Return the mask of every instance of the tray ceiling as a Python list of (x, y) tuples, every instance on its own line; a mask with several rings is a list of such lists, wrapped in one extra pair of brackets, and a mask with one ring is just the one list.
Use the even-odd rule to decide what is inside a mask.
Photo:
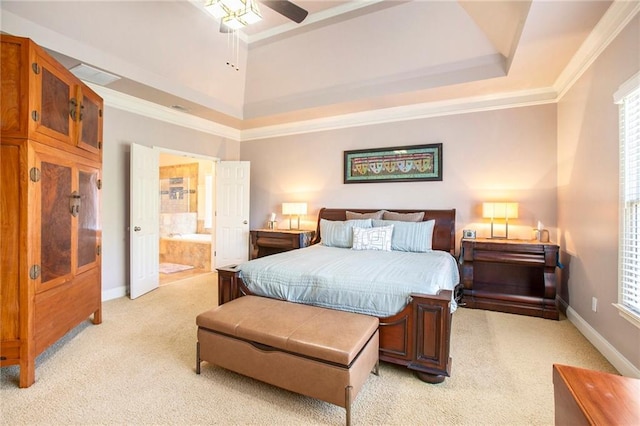
[(205, 12), (200, 1), (1, 1), (3, 32), (30, 37), (54, 54), (67, 68), (83, 63), (122, 77), (104, 87), (164, 106), (179, 105), (187, 113), (238, 129), (250, 129), (379, 109), (517, 93), (548, 93), (613, 2), (609, 1), (563, 1), (549, 0), (515, 1), (294, 1), (310, 13), (305, 21), (298, 25), (263, 6), (263, 21), (242, 31), (237, 40), (219, 32), (219, 24)]

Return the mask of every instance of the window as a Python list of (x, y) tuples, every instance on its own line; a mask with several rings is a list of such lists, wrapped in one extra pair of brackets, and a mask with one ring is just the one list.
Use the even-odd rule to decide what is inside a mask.
[(615, 103), (619, 104), (620, 132), (620, 221), (619, 248), (619, 273), (618, 277), (619, 295), (618, 302), (615, 306), (620, 310), (621, 315), (640, 327), (640, 72), (630, 80), (623, 84), (614, 96)]

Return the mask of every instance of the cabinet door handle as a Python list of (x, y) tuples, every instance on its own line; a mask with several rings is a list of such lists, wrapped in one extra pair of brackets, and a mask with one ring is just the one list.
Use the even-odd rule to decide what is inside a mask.
[(77, 101), (75, 98), (71, 98), (69, 102), (70, 106), (70, 115), (73, 121), (77, 121)]
[(70, 196), (70, 212), (72, 216), (77, 217), (79, 213), (81, 202), (81, 198), (80, 194), (76, 191), (74, 191)]
[(141, 231), (141, 227), (137, 226), (135, 226), (134, 229), (135, 232), (137, 232)]

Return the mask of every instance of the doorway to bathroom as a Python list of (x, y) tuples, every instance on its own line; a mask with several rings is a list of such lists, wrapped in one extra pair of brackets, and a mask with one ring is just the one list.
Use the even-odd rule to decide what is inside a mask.
[(215, 192), (214, 181), (216, 163), (212, 160), (194, 157), (181, 153), (171, 153), (160, 151), (159, 156), (159, 182), (160, 186), (159, 199), (160, 214), (159, 229), (159, 286), (166, 285), (187, 279), (193, 279), (212, 272), (213, 263), (214, 239), (213, 221)]
[[(185, 201), (185, 195), (200, 194), (201, 189), (211, 195), (212, 204), (211, 213), (204, 216), (212, 219), (213, 225), (208, 232), (212, 234), (211, 242), (210, 269), (227, 265), (235, 265), (248, 259), (250, 182), (250, 163), (246, 161), (221, 161), (208, 157), (160, 148), (150, 147), (131, 143), (130, 177), (130, 271), (129, 298), (135, 299), (159, 287), (160, 281), (159, 263), (160, 259), (160, 197), (164, 196), (190, 206), (191, 201)], [(206, 190), (206, 183), (194, 189), (190, 181), (183, 179), (189, 175), (167, 178), (166, 185), (161, 189), (159, 176), (160, 158), (161, 153), (196, 159), (185, 161), (193, 163), (202, 158), (213, 163), (211, 192)], [(164, 225), (171, 225), (171, 219), (164, 218)], [(172, 230), (165, 233), (182, 234), (179, 230)], [(204, 278), (209, 279), (208, 272), (203, 272)], [(206, 201), (206, 196), (197, 197)], [(196, 235), (198, 230), (196, 221)], [(207, 225), (203, 225), (206, 231)]]

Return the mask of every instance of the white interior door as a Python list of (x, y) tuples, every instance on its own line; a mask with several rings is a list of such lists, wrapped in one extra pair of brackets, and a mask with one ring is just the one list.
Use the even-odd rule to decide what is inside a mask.
[(130, 298), (134, 299), (159, 287), (159, 159), (157, 150), (136, 144), (131, 144), (130, 175)]
[(249, 238), (250, 162), (242, 161), (222, 161), (217, 164), (216, 169), (216, 246), (215, 267), (233, 265), (248, 260), (249, 250)]

